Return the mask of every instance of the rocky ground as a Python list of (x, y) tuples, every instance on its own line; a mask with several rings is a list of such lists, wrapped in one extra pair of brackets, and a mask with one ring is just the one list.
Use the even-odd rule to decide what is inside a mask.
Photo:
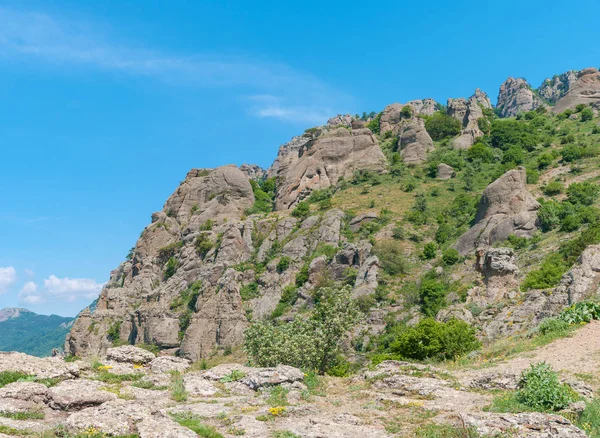
[[(349, 378), (319, 377), (288, 366), (272, 368), (253, 368), (238, 364), (222, 364), (206, 370), (184, 359), (172, 357), (155, 357), (153, 353), (131, 346), (109, 349), (106, 357), (98, 361), (84, 360), (66, 362), (61, 358), (35, 358), (19, 353), (0, 353), (0, 398), (0, 436), (77, 437), (113, 436), (166, 437), (320, 437), (433, 437), (442, 436), (583, 437), (587, 436), (562, 416), (538, 413), (503, 414), (484, 412), (497, 391), (515, 388), (519, 373), (533, 363), (546, 361), (561, 373), (561, 377), (584, 397), (592, 397), (600, 382), (598, 374), (600, 363), (600, 323), (595, 322), (579, 330), (571, 337), (558, 340), (544, 347), (493, 364), (476, 360), (467, 367), (439, 366), (386, 360), (375, 367), (365, 368)], [(443, 430), (453, 430), (456, 435), (442, 435)]]

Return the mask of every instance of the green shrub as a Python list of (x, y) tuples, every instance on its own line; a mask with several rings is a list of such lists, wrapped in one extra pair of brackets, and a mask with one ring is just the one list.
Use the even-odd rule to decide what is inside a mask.
[(268, 213), (272, 211), (275, 188), (275, 178), (273, 177), (264, 181), (260, 184), (254, 180), (250, 180), (255, 199), (255, 201), (252, 207), (246, 211), (247, 214)]
[(508, 150), (512, 145), (529, 151), (533, 150), (540, 140), (534, 129), (527, 122), (510, 119), (496, 119), (492, 123), (490, 138), (492, 147)]
[(561, 205), (559, 203), (552, 201), (547, 202), (543, 202), (540, 208), (537, 213), (540, 224), (542, 231), (546, 232), (550, 231), (555, 228), (560, 224), (560, 218), (562, 211)]
[(591, 120), (592, 120), (594, 115), (593, 110), (588, 107), (588, 108), (583, 109), (581, 112), (581, 122), (585, 122)]
[(579, 417), (576, 421), (576, 425), (584, 431), (589, 437), (596, 438), (600, 437), (600, 399), (597, 398), (587, 404), (585, 410), (581, 413)]
[(208, 233), (200, 233), (197, 237), (195, 241), (195, 245), (196, 253), (203, 259), (209, 251), (213, 248), (213, 243), (210, 238)]
[(305, 263), (300, 270), (296, 275), (295, 282), (296, 286), (300, 287), (302, 286), (308, 281), (309, 277), (309, 267), (308, 263)]
[(28, 379), (30, 376), (27, 374), (21, 372), (11, 371), (2, 371), (0, 374), (0, 388), (12, 383), (16, 382), (22, 379)]
[(339, 344), (345, 334), (358, 320), (359, 312), (351, 297), (352, 289), (348, 287), (342, 288), (323, 288), (315, 292), (315, 306), (312, 314), (306, 319), (298, 317), (292, 322), (282, 325), (274, 325), (268, 322), (259, 322), (251, 325), (245, 334), (245, 350), (248, 354), (251, 363), (258, 366), (275, 366), (279, 364), (285, 364), (305, 369), (314, 369), (324, 374), (328, 367), (334, 364), (339, 351)]
[(382, 113), (379, 113), (370, 121), (367, 123), (366, 127), (371, 130), (374, 134), (379, 134), (380, 132), (380, 121)]
[(242, 298), (243, 301), (246, 301), (255, 298), (260, 295), (259, 294), (259, 288), (258, 283), (254, 281), (254, 282), (249, 283), (244, 285), (240, 288), (240, 294)]
[(195, 312), (196, 304), (201, 292), (202, 285), (202, 281), (196, 281), (190, 285), (187, 289), (183, 290), (177, 298), (170, 303), (170, 309), (179, 312), (181, 312), (179, 318), (179, 339), (182, 340), (185, 334), (185, 333), (191, 322), (191, 315)]
[(110, 341), (114, 343), (119, 341), (120, 337), (120, 333), (122, 322), (120, 321), (116, 321), (111, 324), (107, 332), (107, 336)]
[(405, 255), (399, 242), (387, 241), (381, 241), (383, 242), (378, 242), (374, 249), (375, 254), (377, 255), (380, 261), (383, 271), (389, 275), (393, 276), (400, 275), (404, 275), (408, 273), (408, 263)]
[(443, 252), (442, 257), (442, 261), (443, 261), (445, 265), (449, 266), (454, 265), (460, 261), (460, 255), (456, 249), (452, 248), (448, 248)]
[(549, 196), (553, 196), (559, 194), (564, 190), (564, 186), (561, 182), (557, 181), (552, 181), (545, 186), (543, 190), (545, 195)]
[(518, 146), (511, 146), (504, 152), (502, 162), (505, 163), (513, 163), (518, 165), (524, 163), (525, 156), (522, 148)]
[(413, 327), (407, 328), (399, 334), (390, 346), (389, 352), (401, 358), (407, 359), (424, 360), (428, 359), (439, 360), (452, 360), (456, 358), (479, 348), (480, 344), (475, 335), (475, 329), (462, 320), (452, 319), (446, 323), (438, 322), (431, 318), (425, 318)]
[(436, 141), (444, 139), (444, 138), (453, 137), (459, 134), (461, 129), (461, 125), (459, 121), (452, 117), (442, 112), (438, 111), (426, 120), (425, 127), (432, 139)]
[(211, 219), (207, 219), (199, 228), (200, 231), (210, 231), (213, 229), (215, 222)]
[(573, 204), (579, 204), (588, 206), (593, 204), (597, 197), (600, 192), (600, 188), (595, 184), (586, 181), (586, 182), (577, 183), (577, 182), (571, 184), (567, 189), (567, 200)]
[(572, 162), (578, 160), (582, 157), (582, 149), (579, 147), (575, 145), (569, 145), (564, 147), (561, 153), (562, 157), (565, 162)]
[(292, 216), (298, 218), (302, 219), (306, 218), (309, 215), (310, 211), (310, 207), (307, 201), (300, 201), (296, 206), (292, 212)]
[(281, 273), (287, 270), (291, 263), (291, 258), (287, 256), (282, 256), (284, 257), (281, 257), (277, 264), (276, 268), (279, 273)]
[(522, 372), (517, 391), (516, 396), (519, 401), (525, 405), (540, 411), (557, 411), (566, 408), (574, 399), (572, 390), (566, 385), (559, 382), (557, 375), (546, 363), (543, 362), (532, 366), (528, 369)]
[(446, 302), (447, 286), (443, 283), (436, 280), (428, 279), (424, 279), (421, 283), (419, 290), (421, 312), (427, 316), (431, 317), (435, 317), (439, 311), (446, 306)]
[(578, 230), (582, 225), (581, 218), (575, 214), (571, 214), (566, 216), (561, 220), (560, 225), (560, 231), (567, 232), (572, 232)]
[(494, 154), (493, 150), (486, 145), (482, 143), (478, 142), (468, 149), (466, 153), (467, 157), (470, 161), (478, 161), (484, 163), (492, 163), (494, 160)]
[(430, 242), (426, 244), (425, 245), (423, 250), (422, 257), (423, 259), (428, 260), (432, 259), (436, 257), (437, 250), (437, 246), (434, 242)]
[(159, 249), (158, 252), (158, 258), (160, 259), (161, 263), (163, 263), (169, 259), (169, 258), (174, 256), (179, 249), (183, 247), (183, 242), (179, 241), (168, 245)]
[(521, 285), (521, 289), (525, 291), (532, 289), (544, 289), (556, 286), (568, 268), (568, 266), (560, 254), (556, 253), (551, 253), (543, 260), (539, 268), (531, 271), (527, 274)]
[(168, 261), (165, 268), (164, 275), (164, 280), (167, 280), (173, 276), (177, 270), (178, 266), (178, 262), (176, 258), (172, 257), (171, 256)]
[(518, 249), (522, 249), (527, 247), (529, 243), (530, 239), (526, 237), (519, 237), (513, 234), (512, 234), (508, 236), (507, 240), (508, 246), (518, 250)]
[(563, 319), (557, 318), (547, 318), (542, 321), (538, 327), (539, 333), (544, 336), (548, 335), (559, 334), (566, 334), (570, 329), (570, 324)]

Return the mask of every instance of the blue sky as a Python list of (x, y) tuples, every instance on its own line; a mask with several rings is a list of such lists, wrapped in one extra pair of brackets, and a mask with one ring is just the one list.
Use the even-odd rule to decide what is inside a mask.
[(509, 76), (524, 76), (535, 86), (553, 74), (600, 64), (597, 24), (600, 6), (596, 1), (579, 1), (575, 9), (557, 1), (513, 1), (491, 2), (457, 1), (402, 2), (244, 1), (48, 1), (0, 1), (0, 307), (21, 306), (43, 313), (74, 315), (97, 295), (112, 269), (119, 265), (145, 225), (192, 167), (209, 167), (232, 163), (256, 163), (266, 167), (272, 162), (281, 143), (338, 113), (379, 111), (388, 103), (428, 97), (444, 102), (449, 97), (467, 97), (479, 86), (495, 101), (500, 84)]

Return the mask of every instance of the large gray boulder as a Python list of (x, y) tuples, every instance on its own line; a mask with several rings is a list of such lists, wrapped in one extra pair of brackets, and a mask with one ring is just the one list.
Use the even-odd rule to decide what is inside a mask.
[(136, 364), (145, 364), (151, 362), (156, 356), (151, 352), (132, 345), (123, 346), (107, 349), (107, 357), (109, 360), (113, 360), (117, 362), (122, 362)]
[(562, 438), (586, 438), (586, 434), (563, 417), (553, 414), (535, 413), (501, 414), (493, 413), (463, 413), (460, 417), (465, 427), (470, 428), (474, 428), (479, 434), (487, 436), (493, 436), (502, 434), (509, 430), (511, 431), (511, 436), (517, 438), (547, 438), (551, 437)]
[(461, 236), (456, 245), (457, 250), (464, 255), (479, 247), (490, 247), (494, 242), (506, 240), (510, 234), (514, 234), (519, 237), (531, 237), (537, 228), (537, 210), (541, 206), (528, 191), (526, 185), (526, 171), (524, 167), (520, 167), (507, 172), (487, 187), (482, 195), (473, 227)]
[(589, 105), (600, 109), (600, 72), (595, 68), (588, 68), (578, 72), (577, 77), (574, 83), (570, 84), (568, 92), (558, 100), (553, 108), (553, 112), (559, 113), (567, 109), (574, 109), (577, 105), (582, 104)]
[(535, 109), (543, 105), (543, 101), (535, 94), (526, 80), (522, 78), (516, 78), (509, 77), (501, 86), (498, 97), (497, 107), (501, 117), (512, 117), (521, 112), (527, 112)]
[(569, 304), (577, 303), (597, 294), (600, 290), (600, 245), (589, 245), (583, 252), (578, 259), (576, 263), (563, 277), (560, 283), (556, 288), (554, 294), (566, 295)]
[(325, 131), (300, 146), (296, 153), (292, 153), (287, 160), (282, 159), (277, 171), (278, 185), (275, 203), (276, 210), (284, 210), (292, 208), (300, 201), (309, 195), (313, 190), (324, 189), (336, 184), (342, 178), (350, 178), (356, 170), (370, 170), (376, 172), (384, 172), (386, 167), (386, 160), (374, 135), (367, 129), (359, 129), (349, 130), (344, 127)]
[(398, 129), (398, 149), (405, 163), (410, 164), (418, 164), (427, 160), (427, 154), (434, 149), (433, 141), (425, 129), (424, 120), (418, 117), (414, 117), (402, 124)]
[(459, 136), (453, 140), (452, 144), (455, 149), (466, 149), (472, 146), (476, 139), (484, 135), (479, 126), (478, 120), (483, 117), (483, 109), (487, 109), (491, 108), (491, 104), (489, 98), (486, 93), (482, 92), (480, 89), (476, 89), (475, 93), (467, 100), (463, 98), (455, 99), (448, 99), (447, 106), (447, 113), (461, 123), (461, 132)]

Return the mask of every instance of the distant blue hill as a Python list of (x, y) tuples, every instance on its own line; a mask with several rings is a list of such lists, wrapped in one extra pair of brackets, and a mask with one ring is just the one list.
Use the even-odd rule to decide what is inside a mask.
[(16, 351), (40, 357), (49, 356), (54, 348), (62, 348), (67, 334), (71, 327), (74, 318), (64, 317), (56, 315), (39, 315), (26, 309), (16, 308), (5, 308), (0, 311), (0, 351)]

